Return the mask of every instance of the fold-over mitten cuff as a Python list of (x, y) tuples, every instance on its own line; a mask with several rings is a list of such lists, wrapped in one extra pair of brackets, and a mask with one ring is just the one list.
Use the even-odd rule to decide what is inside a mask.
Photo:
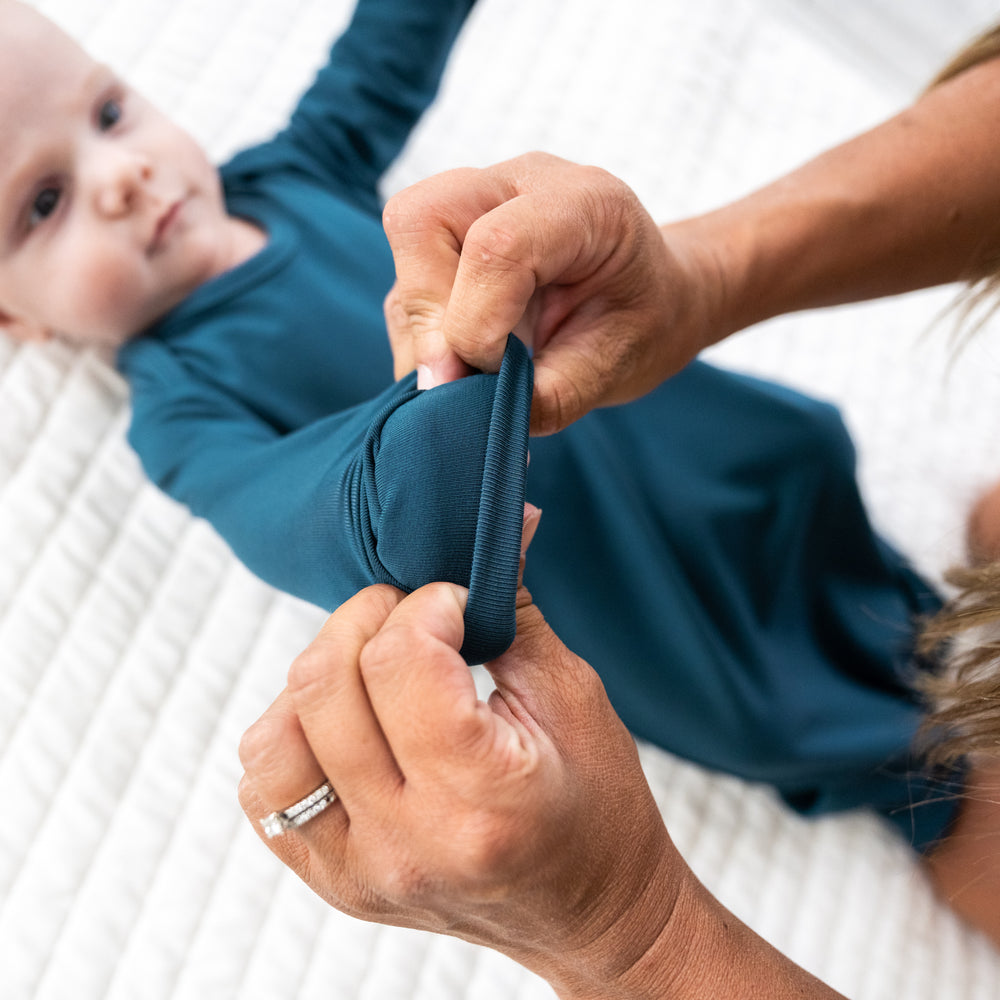
[(370, 427), (363, 450), (361, 529), (372, 578), (409, 591), (439, 579), (469, 588), (462, 653), (469, 664), (494, 659), (510, 646), (515, 636), (515, 605), (524, 504), (533, 370), (526, 348), (511, 335), (499, 374), (476, 374), (428, 391), (408, 391), (383, 410)]

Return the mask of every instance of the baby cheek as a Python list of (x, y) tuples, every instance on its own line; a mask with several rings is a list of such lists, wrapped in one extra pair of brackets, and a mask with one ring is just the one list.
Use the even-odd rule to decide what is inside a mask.
[(136, 330), (141, 322), (141, 306), (145, 298), (144, 275), (141, 262), (126, 255), (102, 250), (99, 246), (81, 246), (72, 264), (63, 270), (61, 314), (63, 319), (57, 326), (66, 336), (83, 343), (119, 343)]

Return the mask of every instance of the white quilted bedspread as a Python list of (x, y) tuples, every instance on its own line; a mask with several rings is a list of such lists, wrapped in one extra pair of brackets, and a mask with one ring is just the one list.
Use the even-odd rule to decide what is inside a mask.
[[(364, 924), (329, 911), (262, 847), (236, 805), (238, 738), (282, 685), (286, 666), (322, 622), (320, 612), (269, 590), (239, 566), (213, 532), (149, 486), (124, 441), (128, 398), (121, 380), (98, 357), (60, 347), (18, 347), (0, 341), (0, 994), (6, 1000), (209, 1000), (503, 1000), (552, 997), (547, 986), (493, 953), (450, 940)], [(987, 0), (482, 0), (459, 44), (441, 99), (386, 182), (389, 191), (447, 166), (488, 163), (534, 147), (605, 166), (629, 181), (658, 219), (690, 213), (746, 190), (903, 105), (953, 46), (996, 13)], [(707, 884), (760, 933), (854, 1000), (984, 1000), (1000, 996), (1000, 955), (935, 902), (907, 849), (865, 813), (808, 823), (786, 812), (767, 790), (709, 773), (644, 746), (648, 775), (678, 845)], [(1000, 358), (994, 323), (950, 366), (948, 291), (868, 306), (795, 316), (746, 333), (712, 353), (723, 362), (780, 377), (840, 402), (860, 445), (862, 482), (879, 525), (934, 577), (961, 554), (963, 512), (972, 496), (1000, 473)], [(276, 127), (348, 15), (348, 0), (54, 0), (39, 3), (198, 135), (220, 157)]]

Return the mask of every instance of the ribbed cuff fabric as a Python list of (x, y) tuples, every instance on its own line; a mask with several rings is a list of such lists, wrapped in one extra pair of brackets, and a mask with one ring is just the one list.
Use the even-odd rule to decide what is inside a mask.
[(511, 645), (516, 634), (515, 603), (522, 531), (528, 452), (529, 423), (533, 382), (533, 367), (524, 345), (514, 336), (510, 335), (495, 390), (484, 464), (467, 606), (465, 614), (465, 637), (461, 653), (469, 663), (485, 662), (496, 657)]
[(516, 338), (510, 335), (499, 374), (478, 374), (423, 392), (400, 386), (401, 394), (375, 417), (364, 442), (354, 531), (373, 582), (386, 582), (409, 592), (434, 581), (450, 581), (469, 588), (462, 654), (470, 664), (495, 659), (511, 645), (516, 631), (515, 610), (526, 479), (533, 368), (528, 352)]

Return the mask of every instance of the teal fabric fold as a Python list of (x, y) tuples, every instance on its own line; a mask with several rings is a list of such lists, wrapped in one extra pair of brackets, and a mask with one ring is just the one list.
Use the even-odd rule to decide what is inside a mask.
[(469, 588), (462, 653), (469, 663), (483, 663), (500, 655), (514, 641), (515, 607), (527, 465), (529, 422), (533, 377), (531, 361), (524, 346), (511, 335), (499, 374), (479, 374), (424, 392), (412, 387), (376, 415), (361, 448), (362, 473), (356, 477), (359, 549), (374, 582), (385, 582), (410, 592), (431, 581), (449, 581)]

